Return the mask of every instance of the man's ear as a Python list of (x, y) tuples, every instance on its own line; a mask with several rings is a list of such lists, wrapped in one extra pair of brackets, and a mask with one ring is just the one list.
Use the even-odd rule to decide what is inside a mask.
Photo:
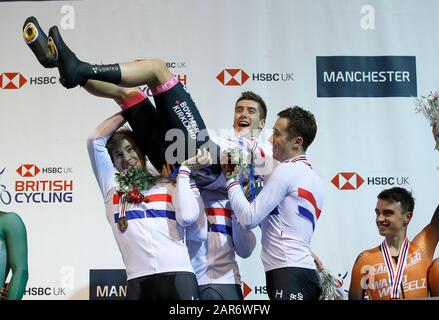
[(407, 225), (408, 225), (409, 221), (410, 222), (413, 215), (413, 212), (412, 211), (408, 211), (408, 212), (404, 214), (404, 224)]
[(303, 138), (300, 136), (296, 136), (298, 137), (293, 138), (294, 146), (298, 147), (302, 147), (303, 143)]

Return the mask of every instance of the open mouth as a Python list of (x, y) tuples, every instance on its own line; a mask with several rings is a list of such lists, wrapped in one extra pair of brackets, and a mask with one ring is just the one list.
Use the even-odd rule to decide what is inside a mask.
[(250, 126), (250, 123), (247, 121), (243, 120), (238, 122), (239, 127), (241, 127), (245, 128)]

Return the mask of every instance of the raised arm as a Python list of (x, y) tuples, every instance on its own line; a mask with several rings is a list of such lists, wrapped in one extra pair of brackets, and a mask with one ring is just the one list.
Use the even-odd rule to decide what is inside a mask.
[(108, 196), (106, 193), (109, 189), (114, 181), (114, 168), (109, 154), (106, 148), (106, 144), (113, 133), (125, 123), (125, 121), (120, 112), (103, 121), (92, 133), (91, 133), (87, 140), (87, 147), (91, 164), (96, 178), (104, 199)]
[[(190, 176), (191, 170), (187, 166), (181, 165), (178, 170), (177, 180), (173, 198), (173, 202), (176, 212), (176, 219), (180, 226), (185, 228), (191, 225), (196, 221), (200, 214), (204, 214), (204, 206), (200, 206), (202, 202), (201, 198), (199, 194), (198, 189), (192, 190), (190, 182)], [(196, 198), (200, 198), (199, 202)]]
[(435, 210), (430, 222), (420, 233), (416, 235), (412, 242), (418, 246), (423, 249), (424, 253), (432, 259), (436, 248), (439, 241), (439, 204)]

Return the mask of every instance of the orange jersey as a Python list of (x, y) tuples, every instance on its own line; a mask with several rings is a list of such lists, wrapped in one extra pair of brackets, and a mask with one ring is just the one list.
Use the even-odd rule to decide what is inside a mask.
[(439, 296), (439, 258), (438, 258), (433, 261), (433, 262), (429, 270), (428, 277), (428, 282), (430, 290), (430, 295), (433, 296)]
[[(402, 288), (399, 294), (399, 299), (417, 298), (428, 297), (427, 273), (437, 244), (437, 230), (433, 230), (433, 226), (429, 225), (418, 234), (410, 244), (405, 266), (401, 282)], [(379, 246), (372, 249), (366, 250), (359, 255), (355, 263), (352, 271), (351, 288), (352, 292), (357, 292), (362, 289), (363, 297), (367, 296), (369, 299), (378, 300), (390, 299), (391, 291), (389, 277), (383, 255)], [(392, 264), (397, 265), (394, 259)]]

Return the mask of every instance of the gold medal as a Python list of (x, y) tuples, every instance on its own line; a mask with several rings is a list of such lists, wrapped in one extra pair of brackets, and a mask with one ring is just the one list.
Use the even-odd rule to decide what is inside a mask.
[(117, 222), (118, 228), (121, 232), (125, 232), (128, 226), (128, 222), (126, 218), (124, 217), (120, 217), (118, 223)]
[(119, 210), (119, 219), (117, 223), (118, 228), (122, 233), (125, 232), (128, 226), (128, 222), (125, 216), (126, 207), (128, 203), (127, 194), (128, 193), (124, 193), (121, 197), (120, 201)]

